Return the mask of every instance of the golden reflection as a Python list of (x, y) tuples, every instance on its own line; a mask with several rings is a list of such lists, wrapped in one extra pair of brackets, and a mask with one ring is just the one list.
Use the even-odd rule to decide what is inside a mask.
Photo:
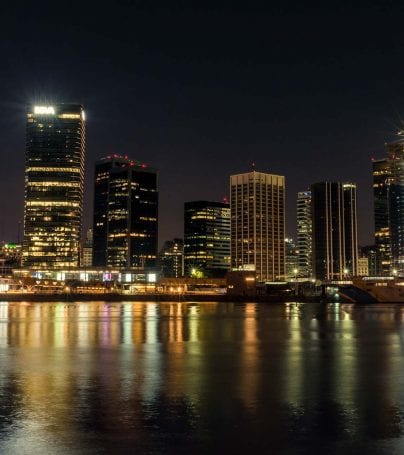
[(258, 400), (258, 392), (261, 378), (259, 356), (259, 342), (257, 332), (257, 305), (253, 303), (247, 303), (245, 306), (244, 319), (244, 339), (241, 346), (239, 376), (239, 386), (241, 399), (245, 402), (246, 406), (250, 408), (254, 408)]

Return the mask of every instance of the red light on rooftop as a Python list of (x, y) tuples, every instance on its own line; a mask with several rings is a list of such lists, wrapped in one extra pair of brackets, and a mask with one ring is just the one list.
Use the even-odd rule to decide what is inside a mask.
[(146, 168), (148, 166), (144, 163), (142, 163), (141, 166), (142, 168)]

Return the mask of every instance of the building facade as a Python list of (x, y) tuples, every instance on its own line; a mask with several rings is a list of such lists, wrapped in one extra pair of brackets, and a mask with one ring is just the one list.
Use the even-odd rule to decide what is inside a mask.
[(313, 272), (316, 279), (325, 280), (338, 280), (357, 275), (358, 250), (357, 237), (356, 192), (356, 185), (351, 183), (331, 182), (322, 182), (311, 185), (312, 205), (312, 218)]
[(78, 267), (79, 258), (83, 201), (84, 167), (85, 151), (85, 119), (83, 106), (74, 104), (32, 105), (27, 115), (26, 136), (25, 197), (23, 255), (23, 266), (35, 268), (59, 268)]
[(230, 268), (230, 207), (228, 203), (205, 201), (193, 201), (184, 203), (184, 267), (186, 276), (215, 277), (223, 277)]
[(184, 274), (184, 244), (183, 239), (175, 238), (172, 240), (166, 241), (163, 246), (159, 254), (159, 268), (161, 269), (163, 277), (174, 278), (181, 278)]
[(391, 270), (391, 255), (390, 232), (390, 185), (391, 175), (390, 160), (386, 158), (385, 159), (373, 160), (372, 164), (373, 184), (374, 206), (375, 243), (379, 257), (378, 262), (379, 267), (375, 276), (386, 276), (390, 275)]
[(380, 275), (382, 268), (380, 262), (381, 256), (378, 247), (375, 245), (364, 246), (359, 248), (359, 258), (363, 257), (367, 258), (368, 264), (368, 275), (373, 277), (382, 276)]
[(125, 156), (111, 155), (98, 161), (95, 166), (94, 209), (93, 228), (93, 265), (123, 268), (137, 268), (152, 267), (156, 266), (157, 250), (158, 220), (158, 176), (157, 171), (143, 164), (129, 159)]
[(81, 257), (80, 266), (83, 267), (91, 267), (92, 265), (93, 253), (93, 230), (88, 228), (85, 240), (82, 246)]
[(298, 276), (310, 279), (312, 276), (312, 224), (311, 201), (311, 191), (304, 191), (302, 192), (298, 192), (297, 199), (297, 238), (298, 260)]
[(230, 176), (231, 235), (231, 264), (232, 270), (255, 270), (257, 281), (285, 280), (285, 176), (273, 175), (254, 171)]
[(299, 277), (299, 251), (296, 243), (293, 238), (285, 238), (285, 258), (286, 278), (288, 281), (296, 279)]
[(404, 276), (404, 140), (402, 140), (386, 144), (387, 153), (390, 166), (390, 183), (388, 187), (388, 195), (389, 203), (388, 207), (389, 225), (390, 247), (390, 263), (391, 271), (395, 270), (398, 276)]

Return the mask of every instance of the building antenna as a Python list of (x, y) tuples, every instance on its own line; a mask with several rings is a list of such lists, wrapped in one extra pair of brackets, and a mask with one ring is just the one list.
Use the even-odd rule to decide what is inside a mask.
[(255, 161), (252, 161), (251, 164), (251, 169), (254, 173), (255, 170), (255, 168), (256, 164)]

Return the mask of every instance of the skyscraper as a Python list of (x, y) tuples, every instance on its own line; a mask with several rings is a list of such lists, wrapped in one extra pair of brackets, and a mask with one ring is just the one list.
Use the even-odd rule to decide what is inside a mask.
[(398, 141), (386, 144), (390, 169), (389, 200), (389, 208), (388, 206), (389, 220), (390, 247), (391, 255), (391, 268), (396, 270), (399, 276), (404, 276), (404, 139)]
[(317, 279), (328, 280), (340, 280), (357, 274), (357, 261), (358, 257), (357, 234), (356, 195), (356, 185), (351, 183), (331, 182), (322, 182), (311, 185), (312, 204), (313, 268), (314, 274)]
[(288, 280), (292, 280), (297, 278), (299, 274), (299, 251), (295, 242), (293, 238), (285, 238), (285, 278)]
[(373, 160), (372, 164), (373, 172), (374, 217), (375, 231), (375, 245), (379, 258), (377, 262), (379, 266), (376, 275), (390, 275), (391, 261), (390, 228), (389, 226), (390, 222), (390, 205), (389, 200), (391, 175), (390, 162), (386, 157), (385, 159)]
[(189, 276), (198, 276), (219, 277), (224, 276), (230, 268), (230, 207), (228, 203), (205, 201), (192, 201), (184, 203), (184, 262), (185, 274)]
[(129, 159), (125, 156), (111, 155), (98, 161), (95, 166), (94, 209), (93, 232), (93, 266), (107, 266), (121, 268), (127, 268), (131, 267), (142, 268), (155, 265), (157, 254), (158, 193), (158, 178), (157, 171), (143, 164)]
[(238, 174), (230, 176), (231, 236), (231, 268), (239, 270), (255, 270), (258, 281), (280, 280), (285, 278), (285, 177), (253, 171), (248, 173)]
[(304, 191), (302, 192), (298, 192), (297, 201), (297, 238), (298, 260), (298, 276), (309, 278), (312, 276), (312, 224), (311, 201), (311, 191)]
[(27, 117), (26, 140), (25, 197), (23, 254), (23, 266), (35, 268), (60, 268), (77, 267), (79, 263), (79, 251), (83, 202), (84, 157), (85, 153), (85, 120), (83, 106), (74, 104), (55, 104), (47, 105), (30, 106)]

